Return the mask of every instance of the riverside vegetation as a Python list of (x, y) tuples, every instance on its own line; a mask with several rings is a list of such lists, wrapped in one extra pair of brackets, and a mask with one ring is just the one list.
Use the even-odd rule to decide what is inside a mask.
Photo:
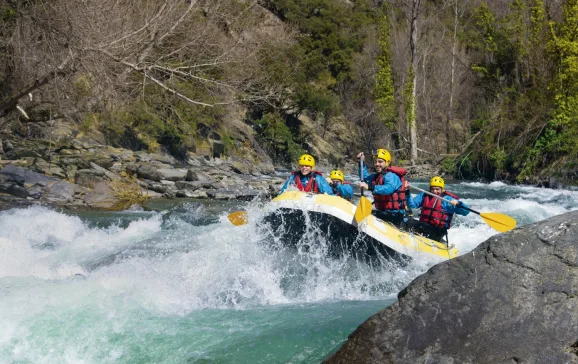
[[(496, 179), (532, 183), (577, 183), (578, 91), (578, 0), (547, 2), (540, 0), (489, 1), (361, 0), (279, 0), (167, 1), (61, 0), (0, 0), (0, 131), (4, 146), (2, 163), (24, 168), (16, 174), (9, 169), (5, 176), (25, 175), (28, 169), (72, 184), (84, 203), (97, 184), (120, 178), (126, 186), (116, 191), (135, 191), (133, 198), (139, 199), (140, 190), (126, 187), (131, 185), (169, 196), (215, 197), (217, 190), (223, 198), (275, 193), (277, 179), (261, 180), (255, 177), (272, 174), (274, 166), (289, 165), (303, 150), (314, 154), (325, 167), (339, 166), (353, 172), (352, 158), (356, 150), (370, 150), (381, 145), (393, 151), (399, 165), (428, 163), (454, 177)], [(31, 193), (35, 184), (5, 178), (2, 192), (46, 198), (48, 184)], [(259, 192), (230, 192), (239, 184), (250, 186)]]

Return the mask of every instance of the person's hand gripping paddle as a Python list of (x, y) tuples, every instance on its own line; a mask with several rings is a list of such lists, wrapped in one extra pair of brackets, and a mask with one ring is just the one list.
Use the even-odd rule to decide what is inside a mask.
[[(372, 211), (372, 204), (370, 200), (364, 196), (364, 190), (361, 186), (361, 195), (360, 200), (355, 212), (355, 221), (358, 223), (362, 221), (370, 215)], [(359, 175), (360, 173), (360, 181), (363, 182), (363, 160), (364, 159), (360, 158), (360, 164), (359, 166), (360, 170)]]

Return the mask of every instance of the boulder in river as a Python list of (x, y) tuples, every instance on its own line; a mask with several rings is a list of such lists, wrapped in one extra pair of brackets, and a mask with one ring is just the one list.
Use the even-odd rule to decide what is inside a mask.
[(417, 278), (398, 295), (398, 301), (370, 318), (356, 329), (338, 351), (326, 359), (325, 363), (543, 363), (578, 363), (578, 210), (492, 237), (467, 254), (439, 264)]

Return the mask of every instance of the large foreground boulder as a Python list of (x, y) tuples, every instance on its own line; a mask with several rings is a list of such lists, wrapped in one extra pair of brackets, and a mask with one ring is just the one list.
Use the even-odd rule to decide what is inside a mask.
[(342, 347), (324, 362), (329, 363), (574, 363), (578, 363), (578, 210), (490, 238), (466, 255), (441, 263), (413, 281), (406, 289), (399, 293), (397, 302), (369, 319), (354, 331)]

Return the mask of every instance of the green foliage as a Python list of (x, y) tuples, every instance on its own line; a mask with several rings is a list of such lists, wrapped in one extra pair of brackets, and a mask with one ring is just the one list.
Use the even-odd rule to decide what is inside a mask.
[(545, 8), (543, 0), (533, 0), (530, 10), (530, 46), (537, 46), (545, 41), (545, 33), (547, 30), (546, 15)]
[(456, 169), (457, 169), (456, 173), (459, 177), (463, 177), (467, 179), (471, 178), (477, 174), (473, 171), (473, 167), (474, 163), (470, 154), (469, 154), (457, 161), (456, 165)]
[[(194, 140), (198, 135), (198, 126), (202, 124), (210, 130), (219, 130), (219, 123), (225, 112), (224, 108), (218, 107), (211, 108), (199, 107), (172, 95), (167, 95), (164, 91), (153, 85), (149, 85), (144, 88), (143, 96), (124, 106), (101, 111), (99, 118), (100, 122), (99, 126), (113, 145), (134, 149), (144, 149), (152, 151), (157, 151), (161, 145), (177, 157), (184, 157), (187, 150), (194, 146)], [(173, 83), (172, 86), (188, 97), (199, 100), (212, 101), (202, 91), (189, 84)]]
[(545, 127), (546, 121), (552, 118), (553, 109), (557, 115), (565, 108), (564, 103), (556, 103), (555, 87), (552, 83), (555, 71), (550, 43), (552, 36), (548, 34), (547, 14), (542, 0), (516, 0), (511, 2), (507, 12), (497, 15), (485, 4), (478, 7), (474, 13), (474, 24), (467, 29), (466, 39), (471, 50), (473, 58), (479, 60), (472, 67), (478, 77), (478, 85), (484, 89), (482, 96), (486, 104), (484, 109), (477, 111), (478, 119), (471, 123), (471, 134), (481, 132), (472, 147), (471, 157), (479, 173), (493, 179), (495, 169), (515, 174), (520, 173), (521, 177), (535, 175), (548, 159), (556, 157), (553, 151), (566, 137), (559, 126), (549, 130), (555, 125), (551, 122)]
[(318, 88), (312, 85), (304, 85), (294, 94), (294, 101), (299, 113), (306, 109), (310, 111), (315, 119), (319, 114), (325, 117), (329, 117), (339, 112), (340, 104), (339, 98), (332, 92), (322, 88)]
[(506, 163), (508, 159), (508, 155), (504, 148), (497, 148), (490, 154), (489, 159), (497, 169), (504, 170), (506, 169)]
[(124, 210), (134, 205), (141, 205), (151, 197), (139, 186), (137, 178), (130, 176), (124, 176), (124, 178), (108, 182), (109, 187), (111, 188), (117, 201), (111, 209), (112, 210), (117, 211)]
[[(477, 74), (479, 78), (479, 85), (487, 90), (487, 96), (496, 97), (495, 92), (518, 78), (517, 70), (518, 58), (520, 52), (515, 51), (517, 47), (523, 47), (519, 44), (521, 35), (515, 32), (520, 31), (519, 14), (511, 18), (505, 17), (498, 19), (494, 13), (490, 10), (486, 4), (482, 4), (475, 11), (473, 15), (474, 21), (473, 29), (468, 34), (467, 42), (469, 47), (479, 55), (480, 62), (473, 63), (472, 68)], [(519, 4), (519, 0), (515, 1)]]
[(88, 97), (92, 95), (93, 84), (93, 80), (89, 75), (84, 73), (76, 76), (73, 82), (73, 87), (77, 97), (80, 98)]
[(455, 175), (457, 170), (456, 159), (452, 157), (448, 157), (443, 160), (440, 167), (441, 167), (441, 171), (445, 174)]
[(510, 5), (511, 13), (506, 18), (506, 31), (509, 35), (509, 37), (512, 41), (512, 48), (517, 54), (517, 59), (519, 59), (527, 56), (528, 52), (526, 42), (527, 37), (526, 34), (526, 28), (525, 19), (527, 12), (527, 7), (525, 1), (521, 0), (514, 0)]
[(228, 133), (224, 133), (222, 136), (222, 141), (221, 139), (224, 149), (225, 156), (226, 155), (231, 155), (235, 148), (235, 141)]
[(475, 23), (478, 29), (480, 39), (478, 39), (479, 43), (484, 47), (486, 51), (494, 53), (498, 50), (497, 38), (496, 33), (497, 34), (496, 18), (494, 14), (490, 10), (486, 4), (484, 3), (475, 11), (474, 15)]
[(79, 124), (79, 129), (83, 132), (88, 132), (92, 130), (98, 125), (99, 125), (100, 114), (96, 113), (89, 113), (84, 116), (84, 117)]
[(303, 35), (298, 39), (304, 51), (304, 68), (308, 79), (317, 79), (323, 71), (328, 70), (335, 79), (341, 80), (350, 78), (354, 53), (359, 52), (363, 46), (365, 35), (362, 31), (363, 27), (373, 23), (374, 14), (371, 10), (371, 2), (364, 0), (353, 0), (348, 3), (334, 0), (270, 0), (265, 2), (267, 6), (284, 20), (297, 26)]
[(563, 21), (558, 24), (551, 22), (551, 37), (548, 43), (548, 50), (556, 66), (556, 72), (550, 88), (554, 91), (554, 102), (555, 106), (546, 126), (533, 146), (528, 151), (529, 158), (525, 161), (520, 177), (530, 176), (539, 168), (545, 168), (554, 160), (566, 155), (571, 155), (575, 158), (578, 154), (578, 146), (576, 142), (578, 138), (578, 26), (578, 0), (565, 1), (563, 8)]
[(377, 64), (378, 70), (376, 74), (375, 100), (378, 106), (378, 110), (377, 114), (379, 119), (390, 128), (394, 128), (397, 117), (396, 113), (394, 96), (395, 92), (391, 62), (389, 22), (385, 11), (379, 22), (380, 30), (379, 39), (380, 53), (377, 60)]
[(301, 147), (297, 144), (291, 131), (279, 113), (275, 112), (268, 112), (259, 119), (254, 122), (255, 130), (259, 133), (259, 137), (265, 149), (273, 153), (278, 160), (286, 162), (290, 162), (296, 160), (303, 151)]
[(4, 22), (8, 22), (14, 20), (17, 16), (16, 8), (15, 10), (11, 5), (7, 4), (0, 4), (0, 19)]

